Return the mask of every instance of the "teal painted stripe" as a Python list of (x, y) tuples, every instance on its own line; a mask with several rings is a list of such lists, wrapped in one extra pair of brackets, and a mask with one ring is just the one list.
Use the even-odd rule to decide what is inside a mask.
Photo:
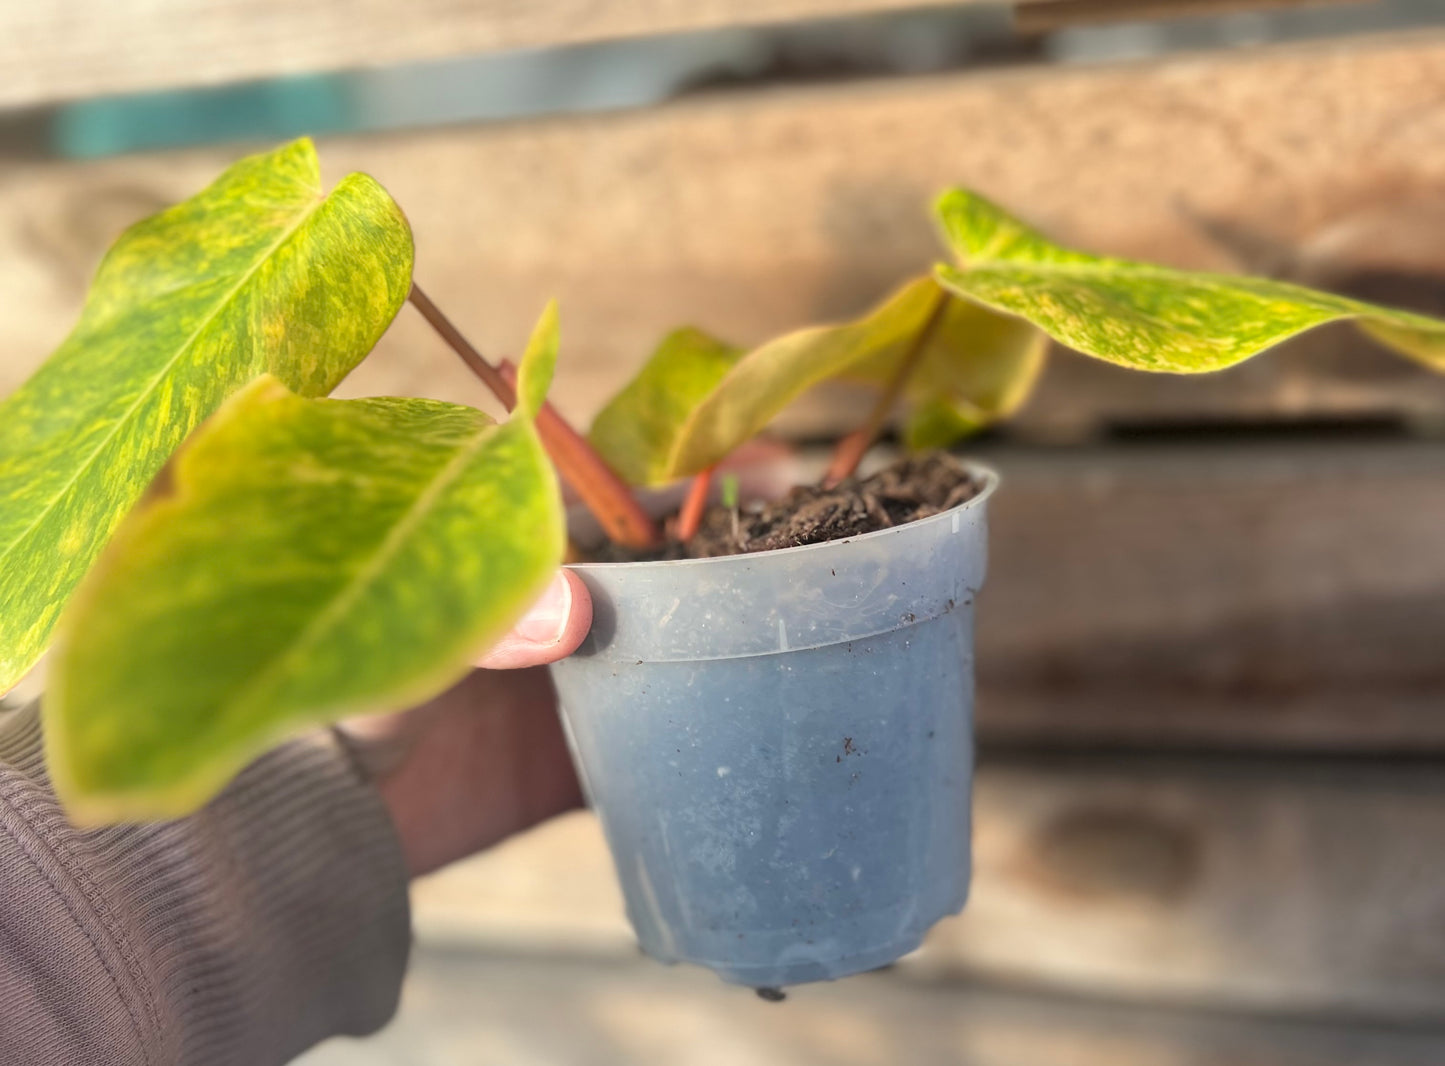
[(1069, 27), (1042, 34), (1021, 34), (1014, 28), (1012, 3), (922, 9), (762, 27), (733, 27), (543, 49), (522, 50), (368, 70), (285, 78), (219, 87), (102, 98), (0, 116), (0, 153), (22, 151), (85, 158), (180, 146), (243, 142), (269, 143), (303, 134), (334, 134), (520, 119), (651, 106), (689, 93), (982, 69), (1000, 64), (1109, 62), (1180, 51), (1203, 51), (1445, 26), (1445, 4), (1438, 0), (1382, 0)]

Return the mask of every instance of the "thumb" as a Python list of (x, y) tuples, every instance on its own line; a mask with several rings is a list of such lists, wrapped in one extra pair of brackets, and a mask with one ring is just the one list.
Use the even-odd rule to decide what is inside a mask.
[(592, 607), (587, 588), (575, 574), (564, 569), (558, 571), (547, 588), (513, 629), (477, 661), (476, 666), (489, 669), (515, 669), (547, 664), (566, 657), (580, 645), (591, 625)]

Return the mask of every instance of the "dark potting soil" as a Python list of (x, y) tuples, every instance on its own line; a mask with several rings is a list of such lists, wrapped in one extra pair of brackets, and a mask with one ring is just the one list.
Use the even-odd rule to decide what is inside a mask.
[(738, 510), (719, 505), (707, 510), (697, 534), (687, 542), (669, 541), (662, 550), (639, 555), (609, 544), (593, 555), (593, 560), (606, 562), (698, 558), (767, 551), (835, 540), (889, 528), (941, 513), (974, 497), (984, 487), (957, 459), (941, 451), (906, 457), (864, 479), (851, 478), (830, 489), (808, 484), (795, 487), (785, 497), (773, 502), (744, 502)]

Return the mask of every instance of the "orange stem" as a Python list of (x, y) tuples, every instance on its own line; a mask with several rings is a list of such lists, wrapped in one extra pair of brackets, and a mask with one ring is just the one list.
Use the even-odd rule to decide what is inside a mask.
[(871, 425), (872, 420), (870, 415), (869, 424), (853, 431), (841, 438), (836, 446), (829, 465), (822, 481), (823, 488), (833, 488), (853, 474), (873, 442), (877, 428)]
[(877, 437), (896, 404), (909, 377), (919, 364), (931, 338), (947, 309), (948, 297), (940, 292), (928, 318), (898, 365), (862, 426), (843, 437), (837, 445), (822, 482), (824, 488), (831, 488), (854, 474), (863, 457)]
[(410, 301), (433, 328), (493, 394), (509, 413), (516, 404), (515, 388), (503, 376), (460, 332), (443, 313), (417, 285), (413, 284), (409, 297)]
[(694, 477), (679, 513), (677, 532), (678, 539), (685, 542), (691, 539), (697, 533), (706, 508), (713, 468), (709, 467)]
[[(575, 491), (615, 543), (635, 549), (649, 549), (661, 543), (660, 531), (622, 480), (549, 403), (544, 403), (535, 420), (537, 431), (561, 478)], [(413, 305), (509, 412), (516, 406), (515, 371), (507, 362), (496, 368), (474, 348), (421, 289), (413, 284), (409, 298)]]
[[(642, 550), (657, 547), (661, 542), (661, 534), (657, 526), (619, 476), (549, 402), (544, 402), (535, 419), (536, 428), (560, 476), (576, 493), (602, 526), (611, 540), (622, 546)], [(516, 369), (505, 359), (500, 366), (500, 373), (509, 386), (515, 387)]]

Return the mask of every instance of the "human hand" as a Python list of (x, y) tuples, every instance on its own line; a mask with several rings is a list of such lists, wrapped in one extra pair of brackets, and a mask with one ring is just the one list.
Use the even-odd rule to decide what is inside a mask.
[(529, 612), (506, 637), (477, 662), (478, 668), (447, 692), (410, 711), (347, 722), (341, 728), (365, 769), (372, 775), (395, 824), (411, 876), (419, 876), (497, 842), (511, 834), (580, 805), (582, 797), (561, 730), (555, 692), (545, 665), (569, 655), (581, 642), (591, 625), (591, 602), (584, 584), (573, 574), (563, 569)]

